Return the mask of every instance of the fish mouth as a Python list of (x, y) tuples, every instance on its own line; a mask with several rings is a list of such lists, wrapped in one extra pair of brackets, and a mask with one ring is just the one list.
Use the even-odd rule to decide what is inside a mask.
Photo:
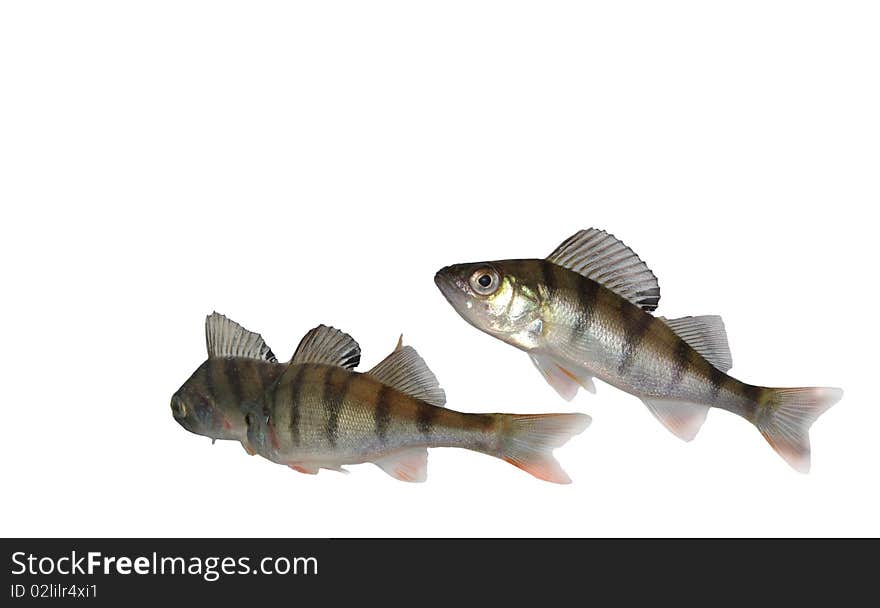
[(453, 303), (456, 296), (460, 297), (463, 291), (462, 287), (450, 272), (451, 266), (447, 266), (442, 268), (435, 274), (434, 281), (438, 288), (447, 300)]
[(467, 284), (461, 277), (464, 265), (446, 266), (436, 273), (435, 282), (442, 294), (458, 315), (471, 325), (481, 328), (470, 312), (474, 306), (473, 298), (469, 291)]
[(170, 405), (173, 417), (179, 421), (181, 421), (187, 417), (187, 410), (186, 406), (182, 400), (176, 395), (172, 397)]

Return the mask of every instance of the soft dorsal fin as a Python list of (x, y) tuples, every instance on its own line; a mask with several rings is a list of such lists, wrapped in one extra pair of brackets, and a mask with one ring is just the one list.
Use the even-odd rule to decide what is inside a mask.
[(239, 357), (277, 362), (277, 359), (260, 335), (250, 331), (219, 313), (214, 312), (206, 318), (206, 333), (207, 349), (209, 358)]
[(291, 360), (290, 364), (316, 363), (334, 365), (349, 369), (355, 368), (360, 363), (360, 348), (358, 344), (350, 335), (337, 329), (322, 324), (309, 331), (301, 340)]
[(660, 297), (659, 285), (656, 277), (644, 262), (627, 246), (621, 241), (607, 232), (593, 228), (577, 232), (567, 239), (548, 256), (549, 261), (578, 273), (599, 283), (647, 311), (652, 311), (657, 308)]
[(671, 320), (663, 317), (659, 317), (681, 338), (718, 369), (723, 372), (727, 372), (732, 366), (732, 358), (722, 318), (716, 315), (706, 315), (704, 316), (689, 316)]
[(388, 386), (435, 406), (444, 406), (446, 401), (445, 391), (439, 386), (437, 378), (414, 348), (410, 346), (402, 346), (402, 335), (394, 351), (366, 373)]

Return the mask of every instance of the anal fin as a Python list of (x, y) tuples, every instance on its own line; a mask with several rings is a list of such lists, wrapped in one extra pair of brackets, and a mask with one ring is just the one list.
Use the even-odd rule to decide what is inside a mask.
[(320, 468), (316, 466), (299, 464), (288, 464), (288, 467), (296, 471), (304, 474), (315, 475), (318, 473)]
[(295, 471), (306, 474), (315, 475), (323, 468), (329, 470), (347, 474), (350, 472), (338, 464), (326, 463), (328, 464), (314, 463), (289, 463), (287, 466)]
[(709, 406), (687, 402), (650, 398), (644, 398), (643, 401), (655, 417), (671, 432), (684, 441), (691, 441), (697, 434), (705, 420)]
[(565, 400), (570, 401), (576, 396), (578, 388), (582, 387), (590, 393), (595, 393), (596, 389), (591, 376), (581, 372), (574, 372), (567, 368), (560, 365), (551, 357), (531, 354), (530, 358), (545, 379)]
[(374, 464), (396, 479), (408, 482), (424, 482), (427, 477), (427, 459), (428, 453), (426, 448), (409, 448), (375, 459)]

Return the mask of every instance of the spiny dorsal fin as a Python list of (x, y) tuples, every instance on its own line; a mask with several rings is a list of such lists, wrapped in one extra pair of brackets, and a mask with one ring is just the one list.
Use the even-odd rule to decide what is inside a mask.
[(207, 349), (209, 358), (238, 357), (278, 362), (275, 356), (259, 334), (250, 331), (219, 313), (214, 312), (206, 318), (206, 333)]
[(718, 369), (724, 373), (732, 368), (732, 358), (723, 322), (720, 316), (714, 315), (706, 315), (704, 316), (689, 316), (671, 320), (663, 317), (659, 317), (681, 338)]
[(548, 256), (549, 261), (578, 273), (599, 283), (647, 311), (652, 311), (657, 308), (660, 297), (660, 291), (657, 279), (651, 270), (629, 247), (612, 235), (602, 230), (591, 228), (577, 232), (567, 239)]
[(301, 340), (291, 360), (291, 364), (316, 363), (334, 365), (349, 369), (355, 368), (360, 363), (360, 348), (358, 344), (350, 335), (337, 329), (322, 324), (309, 331)]
[(437, 378), (414, 348), (410, 346), (402, 346), (402, 335), (394, 351), (366, 373), (388, 386), (435, 406), (444, 406), (446, 401), (445, 391), (439, 386)]

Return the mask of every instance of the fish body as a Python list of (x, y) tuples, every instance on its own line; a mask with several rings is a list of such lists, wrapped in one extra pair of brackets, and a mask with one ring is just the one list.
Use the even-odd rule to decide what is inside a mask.
[(442, 447), (459, 447), (489, 453), (498, 449), (499, 419), (489, 414), (466, 414), (430, 404), (383, 384), (369, 375), (330, 365), (306, 364), (292, 365), (267, 398), (261, 414), (271, 417), (267, 438), (257, 437), (259, 430), (255, 425), (248, 439), (261, 447), (260, 452), (278, 463), (335, 467), (340, 465), (372, 461), (388, 453), (413, 448)]
[(607, 232), (591, 229), (574, 234), (546, 259), (525, 259), (459, 264), (441, 269), (434, 279), (443, 294), (463, 318), (479, 329), (526, 352), (550, 384), (566, 399), (574, 398), (580, 386), (594, 393), (593, 377), (641, 398), (653, 413), (668, 429), (686, 441), (696, 436), (710, 406), (730, 411), (754, 423), (773, 446), (796, 470), (807, 471), (810, 457), (808, 428), (815, 419), (842, 396), (840, 389), (824, 388), (775, 389), (744, 383), (725, 373), (733, 366), (722, 320), (716, 316), (688, 317), (670, 320), (652, 315), (659, 301), (659, 286), (652, 272), (628, 247)]
[(502, 458), (541, 479), (563, 484), (570, 481), (550, 452), (589, 424), (589, 417), (579, 414), (524, 415), (463, 413), (443, 407), (445, 395), (433, 375), (412, 347), (399, 345), (389, 356), (368, 373), (356, 372), (340, 358), (340, 353), (352, 350), (347, 346), (327, 347), (328, 339), (311, 340), (311, 336), (334, 332), (350, 340), (346, 333), (320, 325), (304, 338), (304, 342), (321, 343), (317, 356), (310, 345), (304, 350), (301, 343), (288, 369), (262, 398), (244, 405), (249, 449), (272, 461), (305, 473), (317, 473), (319, 469), (342, 470), (342, 465), (372, 462), (394, 477), (404, 481), (425, 481), (428, 447), (454, 447), (467, 449)]
[(241, 407), (244, 402), (258, 398), (273, 385), (287, 367), (287, 363), (278, 363), (275, 357), (259, 335), (245, 329), (236, 323), (215, 312), (206, 318), (206, 329), (208, 357), (171, 398), (172, 413), (176, 421), (189, 431), (212, 439), (231, 440), (246, 442), (246, 426)]

